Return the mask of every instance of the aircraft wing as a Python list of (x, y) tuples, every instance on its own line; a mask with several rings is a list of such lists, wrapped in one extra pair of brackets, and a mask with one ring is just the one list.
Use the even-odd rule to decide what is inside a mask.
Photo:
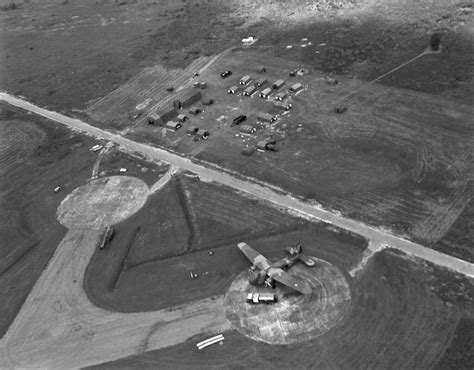
[(310, 294), (312, 290), (308, 283), (295, 278), (291, 275), (279, 268), (270, 268), (267, 272), (268, 275), (276, 281), (297, 291), (304, 294)]
[(266, 271), (272, 267), (272, 264), (262, 255), (256, 251), (247, 244), (242, 242), (242, 243), (237, 244), (239, 248), (243, 253), (252, 263), (254, 265), (260, 269), (261, 270)]

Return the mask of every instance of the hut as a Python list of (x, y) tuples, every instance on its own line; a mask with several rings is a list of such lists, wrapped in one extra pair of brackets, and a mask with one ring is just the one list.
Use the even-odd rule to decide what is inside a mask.
[(280, 92), (275, 95), (275, 100), (282, 101), (288, 97), (288, 94), (285, 92)]
[(208, 99), (203, 99), (202, 102), (202, 104), (207, 106), (212, 105), (215, 101), (213, 99), (207, 98)]
[(259, 96), (262, 98), (266, 99), (271, 95), (272, 91), (272, 89), (271, 88), (267, 88), (261, 91)]
[(283, 85), (284, 87), (285, 81), (281, 79), (280, 79), (276, 81), (272, 84), (272, 88), (274, 89), (278, 89), (282, 87)]
[(261, 152), (265, 152), (266, 150), (267, 142), (266, 140), (262, 140), (257, 143), (257, 151)]
[(266, 84), (267, 83), (267, 79), (263, 77), (261, 78), (260, 78), (255, 82), (255, 86), (260, 87)]
[(257, 120), (266, 123), (272, 123), (276, 121), (278, 117), (275, 115), (274, 115), (267, 113), (259, 113), (257, 116)]
[(152, 114), (148, 119), (148, 124), (159, 125), (164, 125), (169, 121), (177, 116), (177, 111), (172, 107), (170, 107), (170, 108), (158, 111)]
[(204, 140), (208, 139), (209, 135), (209, 132), (206, 130), (202, 129), (198, 129), (194, 137), (194, 139), (195, 141)]
[(278, 111), (288, 111), (292, 108), (292, 104), (287, 102), (276, 102), (273, 104), (273, 108)]
[(250, 86), (248, 87), (244, 90), (243, 95), (248, 96), (250, 96), (256, 92), (257, 88), (254, 86)]
[(187, 121), (188, 120), (188, 116), (184, 114), (179, 114), (177, 117), (177, 121), (181, 123), (183, 123)]
[(193, 126), (189, 126), (186, 130), (186, 134), (189, 136), (195, 136), (199, 129), (197, 127)]
[(176, 131), (183, 126), (182, 125), (182, 124), (178, 122), (174, 121), (170, 121), (166, 123), (165, 128), (172, 131)]
[(291, 93), (296, 93), (302, 90), (303, 90), (304, 86), (300, 83), (296, 83), (292, 85), (291, 85), (288, 91)]
[(256, 127), (249, 125), (242, 125), (240, 128), (240, 133), (244, 135), (250, 135), (256, 132), (257, 131)]
[(245, 85), (249, 84), (252, 80), (252, 78), (248, 75), (246, 75), (242, 77), (239, 82), (240, 85)]
[(233, 85), (235, 86), (230, 87), (227, 92), (230, 94), (237, 94), (240, 90), (240, 88), (241, 87)]
[(190, 91), (179, 98), (180, 106), (180, 108), (185, 108), (190, 106), (194, 103), (202, 98), (202, 95), (200, 91), (192, 90)]
[(200, 112), (201, 114), (201, 109), (200, 109), (196, 107), (189, 109), (189, 111), (188, 112), (193, 115), (195, 116), (199, 114)]

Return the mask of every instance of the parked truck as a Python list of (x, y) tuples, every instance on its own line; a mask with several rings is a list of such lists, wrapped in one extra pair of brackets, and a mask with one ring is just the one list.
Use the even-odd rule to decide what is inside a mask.
[(272, 304), (276, 302), (277, 302), (277, 298), (275, 294), (273, 293), (248, 293), (247, 298), (247, 303), (252, 304), (258, 304), (262, 303), (267, 304)]

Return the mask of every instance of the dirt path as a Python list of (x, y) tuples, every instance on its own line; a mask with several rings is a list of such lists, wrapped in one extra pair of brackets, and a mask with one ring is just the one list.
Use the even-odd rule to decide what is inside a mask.
[(98, 138), (114, 142), (128, 149), (145, 155), (151, 159), (164, 161), (176, 167), (196, 173), (204, 180), (217, 182), (250, 194), (259, 198), (284, 207), (305, 216), (318, 219), (335, 225), (366, 237), (375, 244), (385, 244), (392, 247), (439, 265), (444, 266), (457, 272), (474, 277), (474, 264), (438, 252), (409, 241), (383, 230), (368, 226), (360, 222), (345, 218), (338, 215), (309, 204), (288, 195), (281, 194), (269, 185), (264, 185), (240, 179), (222, 171), (206, 167), (190, 160), (160, 149), (136, 142), (87, 124), (83, 121), (65, 116), (61, 114), (44, 109), (5, 93), (0, 93), (0, 99), (13, 105), (27, 110), (68, 126), (74, 129), (83, 131)]
[(127, 314), (111, 312), (95, 307), (88, 299), (82, 288), (85, 269), (96, 247), (102, 231), (83, 229), (69, 231), (58, 247), (57, 251), (38, 281), (0, 344), (0, 368), (26, 367), (45, 368), (77, 368), (100, 363), (151, 350), (180, 343), (193, 336), (204, 333), (216, 333), (228, 329), (230, 325), (226, 318), (221, 297), (215, 297), (176, 307), (171, 310), (161, 310), (147, 313)]

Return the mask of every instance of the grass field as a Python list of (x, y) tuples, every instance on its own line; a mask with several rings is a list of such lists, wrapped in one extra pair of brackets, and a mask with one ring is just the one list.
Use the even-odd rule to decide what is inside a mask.
[[(88, 150), (98, 141), (87, 136), (71, 131), (43, 118), (29, 114), (6, 105), (2, 104), (0, 114), (0, 155), (2, 191), (0, 195), (0, 204), (2, 211), (0, 218), (0, 278), (1, 296), (0, 335), (4, 334), (34, 284), (48, 262), (67, 230), (56, 220), (56, 210), (66, 195), (77, 187), (83, 185), (92, 175), (94, 165), (99, 155)], [(99, 164), (99, 171), (104, 175), (119, 174), (119, 168), (126, 167), (129, 173), (143, 178), (150, 184), (156, 182), (167, 168), (165, 165), (145, 163), (142, 159), (133, 157), (112, 148)], [(56, 194), (54, 190), (58, 185), (62, 190)]]
[[(43, 270), (66, 231), (56, 220), (56, 208), (67, 193), (86, 180), (90, 175), (95, 156), (87, 149), (95, 143), (93, 139), (74, 133), (36, 116), (26, 114), (2, 104), (0, 127), (1, 133), (0, 152), (2, 192), (0, 198), (2, 213), (0, 224), (0, 283), (1, 299), (0, 332), (2, 336), (28, 294), (33, 285)], [(63, 190), (56, 195), (53, 189), (59, 185)]]
[[(248, 262), (235, 245), (239, 242), (245, 240), (255, 244), (261, 251), (271, 257), (282, 256), (284, 247), (301, 240), (307, 253), (330, 261), (347, 269), (357, 263), (365, 247), (365, 241), (359, 237), (329, 231), (322, 225), (313, 225), (279, 211), (255, 200), (249, 199), (225, 187), (199, 182), (196, 178), (180, 175), (165, 186), (161, 191), (151, 198), (143, 209), (129, 219), (115, 226), (116, 236), (106, 250), (97, 250), (87, 268), (84, 287), (90, 299), (96, 304), (109, 310), (127, 312), (150, 311), (224, 293), (231, 281), (248, 266)], [(192, 280), (189, 275), (191, 271), (199, 274), (199, 279)], [(215, 253), (209, 256), (211, 250)]]
[(472, 342), (472, 302), (474, 295), (472, 282), (466, 281), (469, 291), (448, 298), (439, 293), (439, 286), (458, 278), (433, 266), (424, 266), (391, 251), (384, 251), (377, 255), (358, 278), (352, 282), (352, 305), (350, 311), (339, 325), (327, 333), (308, 342), (291, 345), (279, 345), (277, 351), (274, 346), (250, 340), (235, 331), (225, 332), (224, 346), (215, 345), (198, 352), (194, 344), (205, 338), (200, 336), (177, 346), (150, 352), (95, 367), (102, 368), (153, 367), (158, 366), (186, 368), (261, 368), (277, 366), (284, 368), (296, 367), (303, 368), (359, 368), (369, 365), (375, 368), (397, 367), (418, 368), (467, 368), (472, 361), (470, 346)]

